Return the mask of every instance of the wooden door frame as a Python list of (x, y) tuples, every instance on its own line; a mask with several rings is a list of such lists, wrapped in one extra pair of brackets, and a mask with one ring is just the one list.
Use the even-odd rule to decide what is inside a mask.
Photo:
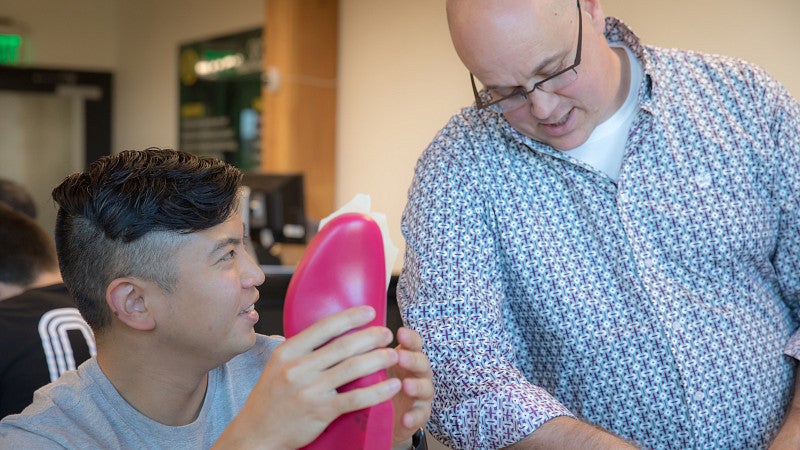
[(263, 101), (262, 122), (262, 171), (277, 173), (303, 173), (305, 177), (306, 206), (308, 216), (313, 220), (318, 220), (333, 212), (335, 201), (335, 165), (338, 26), (339, 0), (266, 0), (264, 60), (265, 85), (262, 94)]

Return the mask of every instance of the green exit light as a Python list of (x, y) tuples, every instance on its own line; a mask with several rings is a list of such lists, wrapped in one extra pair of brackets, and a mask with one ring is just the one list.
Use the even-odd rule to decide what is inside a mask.
[(0, 34), (0, 64), (12, 65), (20, 63), (21, 53), (22, 38), (20, 35), (8, 34)]

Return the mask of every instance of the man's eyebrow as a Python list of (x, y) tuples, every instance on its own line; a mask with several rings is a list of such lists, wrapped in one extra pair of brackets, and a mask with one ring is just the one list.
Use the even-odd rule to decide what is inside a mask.
[(212, 255), (218, 252), (228, 246), (232, 245), (236, 246), (242, 243), (242, 239), (237, 237), (229, 237), (231, 238), (226, 238), (218, 241), (213, 248), (210, 253)]
[[(556, 54), (550, 56), (544, 60), (535, 68), (531, 72), (528, 78), (529, 80), (533, 78), (538, 74), (546, 67), (550, 65), (561, 57)], [(506, 86), (488, 85), (484, 86), (484, 87), (491, 90), (506, 87), (524, 87), (522, 86)]]

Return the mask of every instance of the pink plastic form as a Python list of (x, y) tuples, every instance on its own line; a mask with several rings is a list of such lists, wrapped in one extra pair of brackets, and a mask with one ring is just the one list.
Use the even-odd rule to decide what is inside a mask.
[[(386, 325), (386, 279), (384, 250), (381, 232), (376, 222), (368, 216), (360, 213), (345, 213), (330, 220), (310, 242), (294, 272), (289, 284), (284, 304), (283, 324), (286, 337), (291, 337), (324, 317), (354, 306), (369, 305), (375, 309), (377, 315), (367, 326)], [(334, 420), (318, 438), (304, 448), (316, 450), (341, 449), (386, 450), (391, 449), (393, 425), (393, 403), (389, 400), (372, 407), (345, 414)], [(387, 378), (386, 371), (382, 370), (353, 381), (339, 388), (339, 392), (372, 385)]]

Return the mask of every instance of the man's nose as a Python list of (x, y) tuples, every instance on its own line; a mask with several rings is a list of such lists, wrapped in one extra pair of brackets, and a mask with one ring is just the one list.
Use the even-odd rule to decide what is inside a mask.
[(528, 102), (530, 103), (531, 113), (537, 120), (545, 120), (549, 118), (559, 103), (559, 94), (545, 92), (540, 89), (535, 89), (534, 91), (528, 94)]

